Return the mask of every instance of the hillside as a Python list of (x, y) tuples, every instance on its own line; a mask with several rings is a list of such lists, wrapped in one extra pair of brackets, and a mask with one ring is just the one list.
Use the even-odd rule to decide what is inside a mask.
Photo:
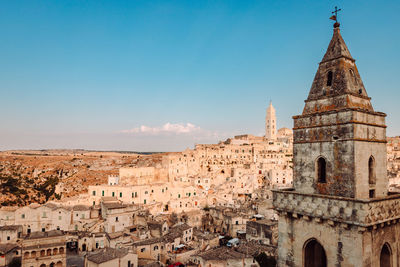
[(86, 192), (88, 185), (96, 185), (106, 183), (108, 175), (113, 174), (118, 174), (119, 167), (140, 165), (141, 166), (152, 166), (161, 160), (161, 154), (143, 155), (132, 153), (104, 152), (95, 152), (80, 150), (45, 150), (41, 151), (12, 151), (0, 152), (0, 181), (1, 185), (0, 194), (0, 205), (25, 205), (33, 202), (42, 203), (50, 199), (68, 197)]

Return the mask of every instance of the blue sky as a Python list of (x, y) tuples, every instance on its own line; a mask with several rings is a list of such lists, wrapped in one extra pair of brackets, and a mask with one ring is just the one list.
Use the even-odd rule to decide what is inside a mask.
[(263, 134), (266, 107), (271, 99), (277, 111), (278, 127), (292, 127), (292, 115), (300, 114), (316, 71), (332, 35), (332, 23), (329, 19), (331, 10), (337, 5), (343, 9), (339, 16), (342, 34), (356, 62), (367, 91), (376, 110), (387, 112), (388, 136), (400, 135), (399, 96), (400, 48), (400, 1), (231, 1), (2, 1), (0, 8), (0, 115), (0, 149), (78, 148), (107, 150), (178, 151), (198, 143), (210, 143), (241, 133)]

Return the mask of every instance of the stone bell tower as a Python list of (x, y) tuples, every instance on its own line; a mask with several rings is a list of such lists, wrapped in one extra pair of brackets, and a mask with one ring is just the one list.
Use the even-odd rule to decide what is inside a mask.
[(388, 195), (388, 181), (386, 173), (386, 135), (385, 114), (374, 111), (358, 71), (355, 63), (340, 33), (340, 24), (336, 21), (328, 48), (318, 68), (302, 114), (294, 117), (294, 190), (274, 190), (273, 204), (279, 215), (278, 266), (315, 267), (337, 266), (372, 267), (378, 266), (385, 267), (398, 266), (400, 227), (400, 195)]
[(272, 102), (270, 102), (269, 106), (266, 111), (266, 115), (265, 130), (266, 134), (265, 135), (266, 139), (271, 140), (276, 140), (277, 136), (276, 121), (276, 113), (275, 109), (272, 104)]

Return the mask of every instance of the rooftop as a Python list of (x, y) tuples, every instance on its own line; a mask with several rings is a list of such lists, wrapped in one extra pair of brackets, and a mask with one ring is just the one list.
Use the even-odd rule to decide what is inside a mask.
[(16, 244), (9, 243), (7, 244), (0, 244), (0, 254), (4, 254), (3, 255), (16, 248), (18, 248), (18, 245)]
[(195, 255), (202, 258), (206, 260), (220, 260), (237, 259), (241, 259), (246, 258), (246, 255), (242, 253), (236, 251), (227, 247), (220, 247), (218, 248), (209, 250), (205, 252)]
[(36, 239), (52, 237), (62, 236), (65, 234), (62, 231), (58, 230), (51, 230), (53, 231), (43, 232), (32, 232), (28, 237), (27, 235), (26, 239)]
[(128, 250), (126, 249), (125, 249), (103, 248), (93, 253), (90, 253), (87, 259), (92, 262), (99, 264), (102, 263), (107, 262), (116, 258), (120, 258), (128, 254)]

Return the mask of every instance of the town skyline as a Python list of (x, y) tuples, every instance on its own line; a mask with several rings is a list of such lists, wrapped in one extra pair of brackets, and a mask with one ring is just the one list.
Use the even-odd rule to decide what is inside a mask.
[(263, 135), (265, 111), (271, 99), (277, 111), (278, 128), (285, 127), (292, 128), (292, 116), (302, 113), (302, 103), (297, 99), (306, 99), (315, 72), (330, 39), (331, 31), (330, 11), (336, 4), (344, 10), (339, 16), (343, 35), (357, 64), (368, 94), (372, 99), (375, 108), (387, 113), (388, 136), (400, 135), (400, 119), (396, 116), (398, 89), (395, 78), (398, 69), (400, 33), (391, 30), (390, 26), (400, 23), (396, 11), (400, 5), (394, 1), (385, 1), (385, 6), (371, 1), (347, 3), (340, 1), (330, 4), (315, 2), (295, 3), (256, 2), (250, 5), (241, 2), (219, 3), (206, 2), (194, 4), (182, 3), (97, 3), (89, 1), (85, 5), (77, 2), (39, 3), (25, 2), (24, 6), (7, 2), (3, 7), (0, 22), (5, 41), (0, 46), (4, 54), (0, 76), (2, 87), (0, 94), (0, 112), (5, 115), (0, 128), (0, 150), (19, 149), (72, 149), (152, 151), (180, 151), (197, 143), (214, 143), (239, 134)]

